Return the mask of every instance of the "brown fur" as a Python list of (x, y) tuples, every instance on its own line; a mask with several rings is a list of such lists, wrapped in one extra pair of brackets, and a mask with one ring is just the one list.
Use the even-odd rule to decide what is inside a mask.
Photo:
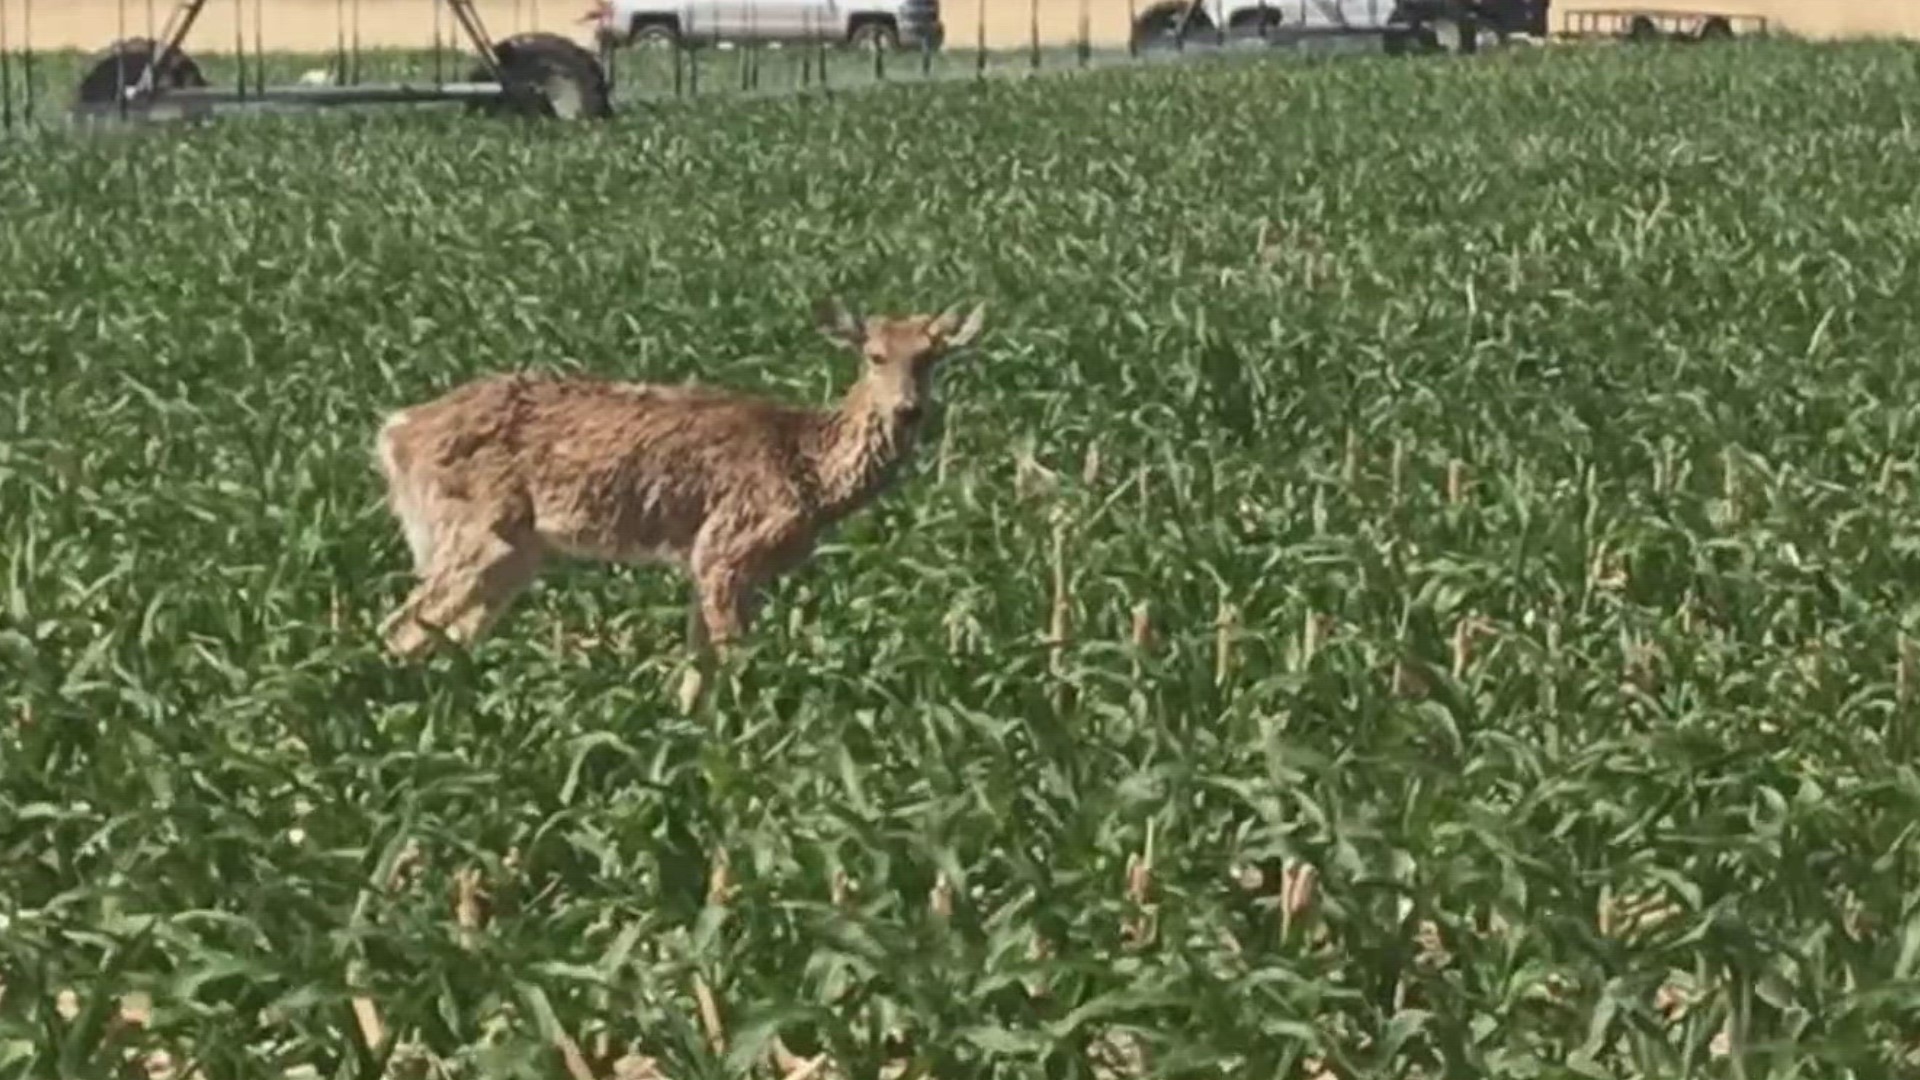
[(389, 650), (401, 658), (428, 650), (437, 632), (462, 645), (484, 634), (553, 554), (601, 560), (672, 562), (689, 571), (696, 586), (692, 626), (697, 637), (722, 649), (748, 631), (762, 586), (808, 557), (819, 534), (883, 492), (914, 445), (938, 359), (978, 335), (984, 312), (977, 306), (963, 324), (957, 312), (860, 319), (833, 301), (818, 309), (820, 330), (863, 354), (863, 371), (835, 410), (808, 409), (719, 390), (528, 374), (486, 376), (388, 418), (375, 443), (391, 509), (406, 535), (420, 583), (381, 628)]

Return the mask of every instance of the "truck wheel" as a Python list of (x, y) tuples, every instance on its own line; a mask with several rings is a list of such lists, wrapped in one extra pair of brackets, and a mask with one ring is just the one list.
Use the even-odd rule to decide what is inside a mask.
[(1728, 40), (1734, 36), (1730, 21), (1725, 16), (1712, 16), (1705, 21), (1697, 33), (1697, 39), (1702, 42)]
[(1239, 37), (1263, 37), (1282, 26), (1284, 21), (1281, 12), (1275, 7), (1262, 7), (1249, 10), (1238, 11), (1230, 18), (1228, 27), (1229, 35)]
[[(554, 33), (532, 32), (513, 35), (494, 45), (504, 92), (501, 97), (476, 107), (497, 114), (566, 119), (602, 119), (612, 116), (611, 97), (603, 67), (591, 52), (569, 39)], [(481, 64), (470, 75), (471, 81), (487, 81), (493, 75)]]
[[(108, 47), (88, 69), (79, 86), (75, 101), (82, 106), (118, 105), (123, 99), (125, 90), (138, 84), (149, 67), (153, 67), (158, 44), (146, 37), (134, 37), (119, 41)], [(160, 59), (154, 74), (153, 86), (156, 91), (206, 87), (208, 83), (195, 61), (177, 50)]]
[(896, 50), (899, 46), (899, 33), (892, 23), (879, 20), (866, 20), (852, 27), (848, 37), (848, 44), (857, 49), (888, 51)]
[(1629, 42), (1643, 43), (1656, 42), (1663, 36), (1657, 24), (1647, 15), (1636, 15), (1630, 20), (1626, 38)]
[(1136, 17), (1132, 30), (1132, 43), (1135, 48), (1161, 47), (1170, 46), (1179, 37), (1183, 21), (1187, 35), (1211, 34), (1216, 27), (1204, 9), (1194, 10), (1189, 18), (1189, 4), (1181, 0), (1167, 0), (1149, 7)]

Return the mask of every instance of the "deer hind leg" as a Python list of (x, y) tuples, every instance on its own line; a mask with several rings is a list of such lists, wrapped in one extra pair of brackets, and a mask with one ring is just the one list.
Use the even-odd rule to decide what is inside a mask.
[(538, 574), (545, 551), (530, 529), (509, 532), (474, 528), (449, 531), (440, 537), (424, 579), (381, 628), (389, 651), (401, 659), (416, 657), (432, 646), (437, 632), (456, 644), (469, 645), (486, 632)]
[(430, 480), (410, 469), (401, 433), (408, 416), (404, 411), (395, 414), (382, 426), (375, 443), (376, 459), (387, 486), (387, 505), (398, 524), (411, 554), (416, 575), (425, 575), (433, 562), (434, 536), (432, 513), (434, 498)]

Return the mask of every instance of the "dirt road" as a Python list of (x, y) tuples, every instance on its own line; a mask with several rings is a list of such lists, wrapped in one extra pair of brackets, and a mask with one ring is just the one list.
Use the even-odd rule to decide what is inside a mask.
[[(262, 40), (268, 50), (326, 50), (337, 41), (342, 11), (350, 34), (357, 13), (360, 37), (367, 45), (426, 46), (433, 42), (437, 0), (263, 0)], [(954, 43), (965, 46), (974, 40), (976, 23), (984, 18), (988, 45), (1007, 48), (1026, 43), (1037, 4), (1040, 35), (1046, 43), (1068, 43), (1076, 38), (1084, 9), (1095, 44), (1124, 44), (1130, 11), (1144, 7), (1150, 0), (945, 0), (945, 15)], [(1820, 37), (1866, 34), (1898, 34), (1920, 39), (1920, 2), (1906, 0), (1560, 0), (1555, 13), (1589, 7), (1671, 7), (1769, 15), (1793, 31)], [(163, 24), (174, 0), (0, 0), (9, 40), (17, 46), (23, 38), (28, 7), (31, 11), (33, 41), (38, 47), (97, 49), (120, 35), (123, 20), (127, 33), (146, 33), (149, 26)], [(514, 30), (552, 29), (585, 39), (579, 20), (590, 0), (478, 0), (481, 12), (496, 38)], [(196, 53), (230, 51), (237, 17), (251, 46), (256, 0), (213, 0), (193, 33)]]

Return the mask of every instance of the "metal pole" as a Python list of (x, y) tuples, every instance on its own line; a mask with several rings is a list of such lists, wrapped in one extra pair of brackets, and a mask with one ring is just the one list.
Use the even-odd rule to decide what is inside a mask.
[(800, 69), (799, 86), (804, 91), (811, 83), (813, 43), (819, 33), (818, 22), (813, 9), (809, 8), (803, 26), (808, 41), (800, 50)]
[(8, 32), (8, 0), (0, 0), (0, 130), (11, 131), (14, 125), (14, 114), (12, 89), (11, 48)]
[(676, 98), (684, 96), (685, 90), (684, 52), (691, 47), (691, 32), (693, 25), (690, 20), (690, 8), (683, 6), (679, 22), (679, 30), (674, 36), (670, 45), (673, 67), (673, 85)]
[[(754, 10), (751, 0), (740, 0), (742, 7), (742, 23), (747, 29), (745, 45), (750, 51), (755, 37)], [(748, 82), (749, 71), (746, 56), (739, 50), (735, 50), (742, 53), (736, 57), (736, 67), (739, 80), (739, 89), (743, 94), (749, 89)]]
[(983, 79), (986, 71), (987, 61), (985, 33), (986, 25), (985, 12), (986, 0), (978, 0), (976, 7), (976, 79)]
[(1039, 0), (1030, 0), (1030, 67), (1036, 71), (1040, 66), (1039, 6)]
[(25, 100), (22, 112), (23, 122), (30, 125), (34, 119), (37, 94), (34, 71), (35, 51), (33, 29), (34, 0), (23, 0), (23, 36), (22, 74), (25, 90)]
[(455, 18), (482, 59), (486, 67), (496, 80), (501, 79), (501, 71), (492, 46), (492, 39), (481, 20), (472, 0), (446, 0)]
[(237, 80), (237, 89), (239, 98), (244, 101), (247, 96), (247, 59), (244, 36), (244, 0), (235, 0), (235, 57), (238, 75)]
[(264, 26), (263, 0), (255, 0), (254, 20), (255, 42), (255, 59), (256, 95), (264, 94), (266, 85), (264, 74), (265, 68), (263, 24)]
[[(125, 49), (116, 49), (116, 88), (118, 107), (123, 121), (127, 114), (127, 96), (126, 60)], [(126, 0), (120, 0), (117, 5), (118, 25), (118, 41), (126, 40)], [(147, 71), (141, 74), (140, 84), (146, 84), (150, 79), (153, 66), (151, 62)], [(159, 55), (157, 42), (156, 51), (150, 60), (157, 60)]]
[(1081, 68), (1089, 67), (1091, 56), (1090, 29), (1090, 0), (1081, 0), (1079, 10), (1078, 60)]
[(361, 82), (362, 39), (361, 16), (361, 0), (353, 0), (352, 7), (353, 24), (352, 29), (352, 68), (349, 80), (354, 86)]

